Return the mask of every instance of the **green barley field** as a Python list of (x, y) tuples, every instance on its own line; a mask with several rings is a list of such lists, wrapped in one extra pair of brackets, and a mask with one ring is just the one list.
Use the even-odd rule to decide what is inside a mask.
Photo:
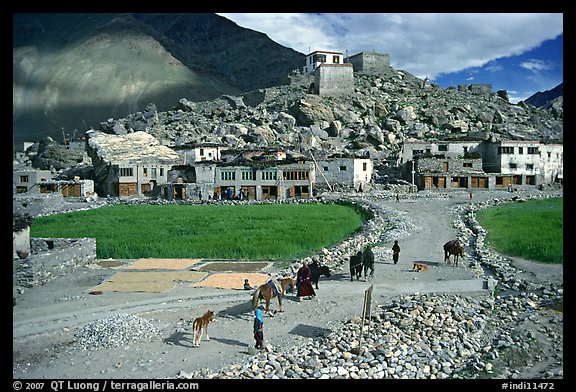
[(96, 238), (97, 258), (135, 259), (140, 258), (192, 258), (290, 261), (294, 258), (304, 257), (343, 240), (361, 228), (365, 219), (362, 210), (357, 205), (331, 204), (310, 204), (215, 205), (119, 205), (42, 217), (31, 223), (30, 237), (79, 238)]
[(498, 252), (502, 254), (545, 263), (563, 263), (563, 198), (553, 198), (506, 204), (476, 212), (477, 221), (487, 232), (487, 244)]

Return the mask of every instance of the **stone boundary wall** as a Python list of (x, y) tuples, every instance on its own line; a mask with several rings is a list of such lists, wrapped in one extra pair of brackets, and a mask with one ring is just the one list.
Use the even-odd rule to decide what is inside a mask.
[(345, 62), (353, 64), (354, 72), (364, 72), (371, 73), (369, 72), (377, 73), (390, 68), (390, 55), (384, 53), (366, 52), (362, 52), (352, 56), (346, 57)]
[(26, 259), (13, 259), (13, 284), (29, 288), (43, 285), (52, 280), (67, 273), (71, 272), (82, 266), (95, 262), (96, 258), (96, 238), (77, 238), (73, 239), (63, 238), (31, 238), (30, 243), (31, 253)]
[(315, 70), (315, 91), (318, 95), (325, 96), (333, 96), (349, 94), (354, 92), (354, 85), (353, 68), (351, 64), (323, 64)]

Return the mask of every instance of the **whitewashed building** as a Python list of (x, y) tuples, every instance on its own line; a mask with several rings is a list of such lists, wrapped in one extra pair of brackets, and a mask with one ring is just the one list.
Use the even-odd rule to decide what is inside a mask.
[(319, 174), (316, 176), (317, 182), (327, 181), (331, 186), (335, 184), (347, 186), (351, 186), (357, 191), (367, 189), (366, 185), (372, 183), (373, 163), (369, 158), (345, 157), (320, 159), (317, 163)]
[(316, 68), (323, 64), (344, 64), (344, 58), (342, 52), (322, 51), (316, 51), (311, 53), (306, 56), (306, 63), (303, 69), (303, 74), (310, 74), (315, 72)]
[(399, 162), (404, 178), (410, 181), (421, 189), (440, 188), (487, 188), (491, 189), (506, 188), (513, 186), (538, 185), (545, 183), (563, 182), (563, 146), (559, 144), (544, 144), (539, 141), (510, 140), (494, 141), (486, 140), (482, 141), (408, 141), (403, 144)]

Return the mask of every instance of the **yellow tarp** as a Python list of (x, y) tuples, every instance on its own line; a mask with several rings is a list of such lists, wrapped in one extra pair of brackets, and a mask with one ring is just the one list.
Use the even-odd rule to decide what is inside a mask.
[(167, 259), (147, 258), (143, 258), (137, 260), (133, 263), (126, 267), (126, 269), (176, 269), (180, 270), (183, 269), (187, 269), (201, 260), (199, 259)]
[(165, 272), (157, 271), (148, 271), (144, 272), (118, 272), (106, 281), (94, 287), (89, 291), (116, 292), (166, 292), (174, 288), (178, 282), (184, 281), (189, 282), (196, 282), (206, 277), (207, 272), (187, 271), (169, 271)]
[(257, 273), (220, 273), (216, 274), (212, 274), (202, 281), (192, 284), (193, 287), (206, 287), (206, 286), (231, 289), (243, 289), (244, 280), (248, 279), (251, 286), (255, 288), (262, 284), (266, 283), (270, 278), (269, 274)]

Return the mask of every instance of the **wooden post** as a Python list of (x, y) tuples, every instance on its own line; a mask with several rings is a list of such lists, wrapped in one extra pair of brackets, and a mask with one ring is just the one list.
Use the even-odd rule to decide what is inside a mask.
[(365, 292), (364, 299), (362, 319), (360, 335), (358, 350), (358, 354), (361, 354), (362, 340), (364, 330), (363, 329), (365, 320), (368, 319), (368, 329), (369, 329), (371, 314), (371, 299), (373, 288), (373, 283)]

